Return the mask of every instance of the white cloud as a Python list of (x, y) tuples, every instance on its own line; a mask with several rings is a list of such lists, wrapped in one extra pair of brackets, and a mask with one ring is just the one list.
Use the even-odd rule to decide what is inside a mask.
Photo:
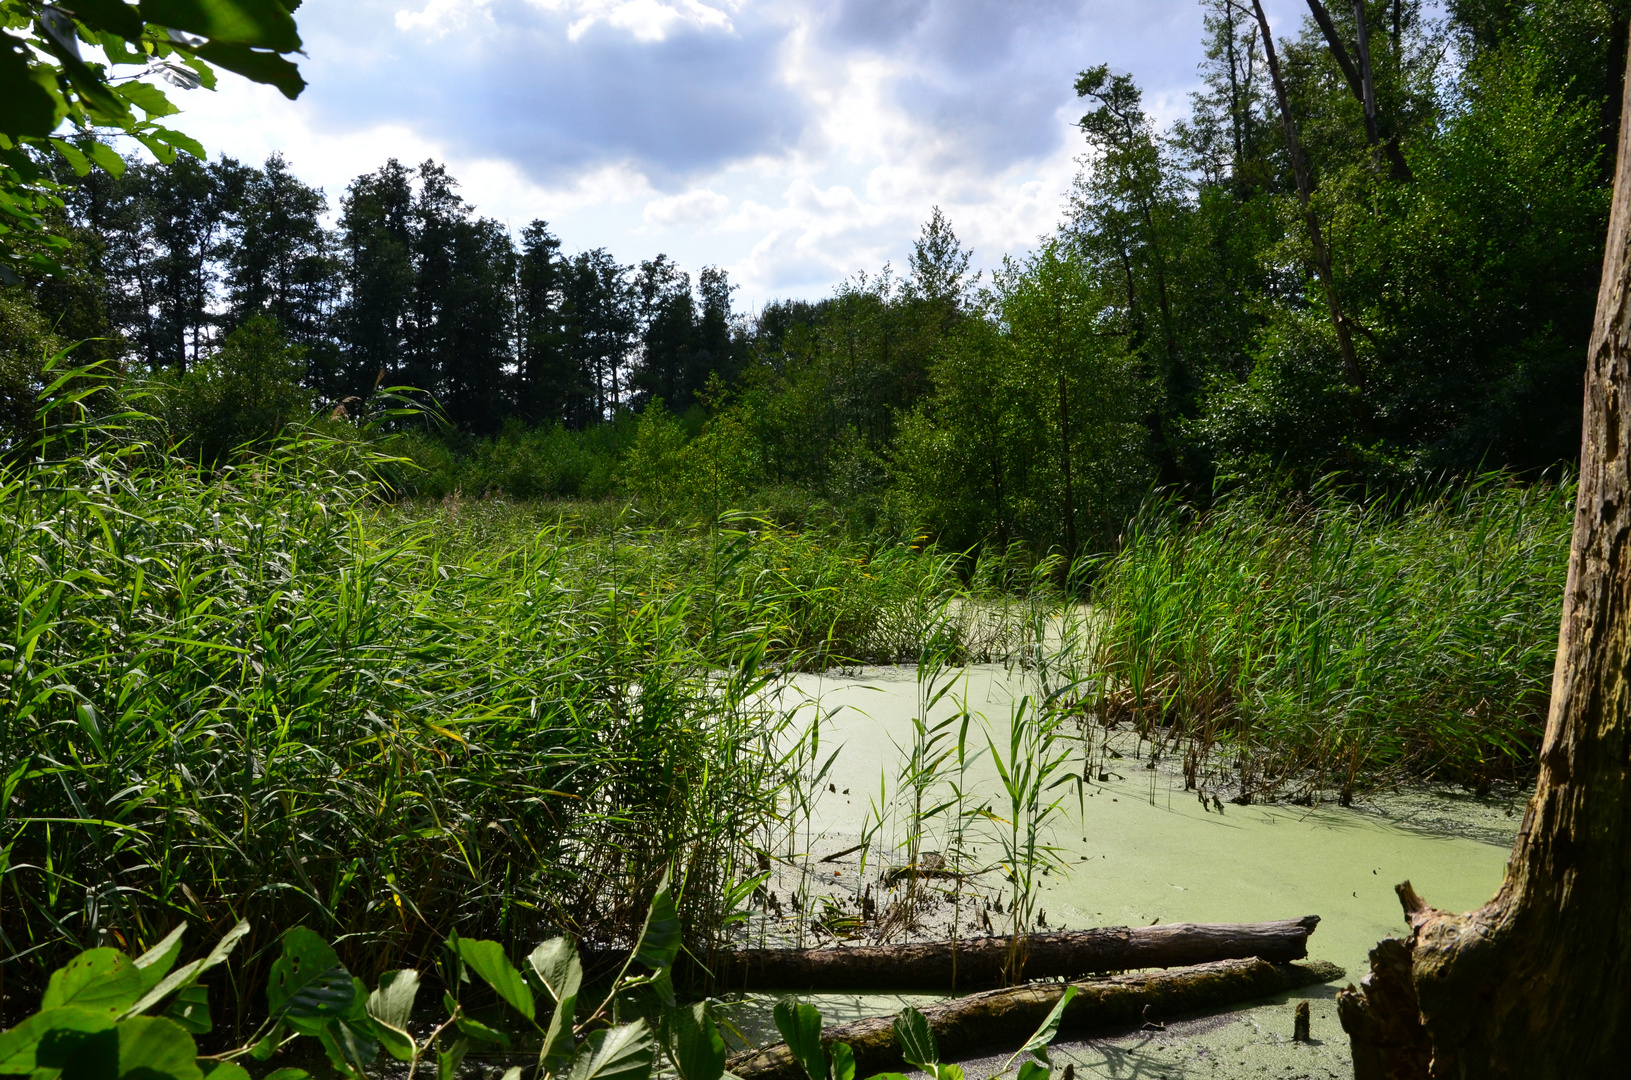
[(440, 37), (452, 30), (463, 29), (468, 25), (470, 16), (475, 11), (487, 9), (491, 0), (430, 0), (418, 11), (403, 9), (395, 13), (395, 26), (404, 33), (420, 33), (430, 37)]
[(602, 22), (631, 34), (636, 41), (650, 43), (664, 40), (677, 28), (709, 29), (730, 31), (733, 27), (729, 14), (721, 8), (694, 0), (527, 0), (533, 6), (545, 11), (564, 12), (573, 18), (567, 30), (569, 39), (575, 41), (596, 24)]
[(664, 227), (687, 225), (703, 225), (713, 222), (725, 214), (730, 206), (729, 198), (706, 188), (700, 188), (678, 195), (666, 197), (649, 202), (643, 212), (643, 220), (649, 224)]

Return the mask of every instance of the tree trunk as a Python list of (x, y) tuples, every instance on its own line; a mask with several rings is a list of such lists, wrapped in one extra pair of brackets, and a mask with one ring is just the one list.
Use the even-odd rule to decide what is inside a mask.
[[(1631, 135), (1623, 115), (1609, 234), (1587, 371), (1578, 501), (1549, 719), (1541, 751), (1537, 789), (1529, 803), (1500, 892), (1480, 910), (1457, 916), (1423, 904), (1406, 882), (1399, 890), (1411, 928), (1409, 981), (1372, 973), (1364, 990), (1343, 992), (1343, 1021), (1355, 1043), (1355, 1060), (1369, 1062), (1369, 1076), (1539, 1079), (1625, 1076), (1631, 1059), (1631, 692), (1631, 476), (1631, 203)], [(1425, 1069), (1394, 1050), (1367, 1042), (1366, 1016), (1410, 1014), (1409, 994), (1414, 992), (1431, 1057)]]
[[(838, 990), (862, 988), (951, 992), (1002, 985), (1011, 940), (1005, 936), (899, 945), (809, 949), (737, 950), (716, 955), (711, 962), (719, 989), (725, 990)], [(1229, 959), (1259, 958), (1280, 964), (1307, 957), (1307, 939), (1320, 921), (1317, 915), (1301, 919), (1247, 924), (1173, 924), (1131, 928), (1118, 927), (1025, 936), (1025, 979), (1073, 978), (1092, 973), (1187, 966)]]
[[(1324, 962), (1277, 965), (1258, 959), (1226, 961), (1155, 974), (1128, 975), (1074, 983), (1079, 993), (1065, 1009), (1059, 1030), (1063, 1036), (1101, 1034), (1201, 1011), (1224, 1008), (1342, 977), (1341, 969)], [(954, 1060), (985, 1050), (1018, 1047), (1033, 1033), (1062, 997), (1066, 983), (1043, 983), (957, 998), (921, 1009), (935, 1035), (943, 1060)], [(892, 1032), (893, 1017), (886, 1016), (825, 1028), (820, 1035), (823, 1046), (845, 1042), (854, 1052), (857, 1077), (902, 1068), (903, 1062)], [(803, 1080), (802, 1068), (784, 1043), (735, 1055), (726, 1064), (731, 1073), (743, 1080)]]

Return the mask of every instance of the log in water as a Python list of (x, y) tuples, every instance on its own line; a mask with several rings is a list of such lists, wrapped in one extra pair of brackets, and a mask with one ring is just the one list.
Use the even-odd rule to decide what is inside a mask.
[(1021, 936), (1017, 977), (1009, 977), (1011, 938), (995, 937), (896, 945), (811, 949), (740, 950), (716, 955), (713, 969), (721, 989), (811, 991), (858, 989), (949, 992), (987, 988), (1026, 979), (1075, 978), (1089, 974), (1151, 968), (1169, 968), (1256, 957), (1277, 964), (1306, 958), (1308, 938), (1320, 922), (1317, 915), (1300, 919), (1240, 924), (1177, 924), (1130, 928), (1117, 927)]
[[(1343, 978), (1343, 970), (1329, 963), (1277, 964), (1257, 958), (1219, 962), (1155, 973), (1116, 976), (1073, 982), (1079, 993), (1065, 1009), (1059, 1033), (1064, 1036), (1103, 1034), (1196, 1012), (1233, 1006), (1294, 989)], [(982, 1051), (1021, 1046), (1055, 1007), (1067, 984), (1051, 983), (988, 991), (928, 1006), (921, 1010), (936, 1036), (943, 1060), (958, 1060)], [(855, 1054), (858, 1077), (903, 1067), (903, 1061), (893, 1035), (893, 1016), (887, 1016), (824, 1028), (822, 1043), (846, 1042)], [(785, 1043), (736, 1055), (727, 1062), (728, 1070), (744, 1080), (802, 1080), (802, 1068)]]

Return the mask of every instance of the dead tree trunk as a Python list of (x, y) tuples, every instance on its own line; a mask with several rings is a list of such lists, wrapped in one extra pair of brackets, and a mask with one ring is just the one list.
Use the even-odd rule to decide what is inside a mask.
[[(1066, 1035), (1097, 1034), (1133, 1028), (1148, 1020), (1160, 1021), (1190, 1013), (1232, 1006), (1342, 977), (1341, 969), (1323, 961), (1278, 965), (1257, 959), (1220, 962), (1155, 974), (1126, 975), (1074, 983), (1079, 992), (1064, 1011), (1059, 1033)], [(984, 1050), (1021, 1045), (1048, 1015), (1064, 993), (1066, 983), (1044, 983), (966, 996), (921, 1009), (935, 1035), (943, 1058), (953, 1060)], [(886, 1016), (825, 1028), (820, 1035), (824, 1047), (838, 1041), (849, 1045), (855, 1056), (857, 1077), (900, 1068), (904, 1065), (892, 1031), (894, 1017)], [(802, 1080), (804, 1072), (785, 1043), (732, 1056), (726, 1067), (741, 1080)]]
[[(725, 990), (837, 990), (862, 988), (956, 992), (1002, 985), (1009, 954), (1010, 938), (993, 937), (884, 946), (861, 946), (840, 948), (735, 950), (717, 955), (711, 963), (718, 987)], [(1176, 924), (1129, 928), (1120, 927), (1028, 935), (1024, 938), (1024, 978), (1073, 978), (1093, 973), (1188, 966), (1230, 959), (1260, 958), (1277, 964), (1306, 958), (1308, 938), (1320, 921), (1316, 915), (1301, 919), (1247, 924)]]
[[(1458, 916), (1429, 908), (1406, 883), (1399, 890), (1411, 925), (1409, 980), (1373, 974), (1363, 991), (1344, 992), (1342, 1015), (1367, 1077), (1504, 1078), (1531, 1080), (1623, 1076), (1631, 1059), (1631, 758), (1631, 428), (1631, 130), (1622, 116), (1609, 234), (1586, 378), (1583, 440), (1577, 509), (1547, 731), (1541, 749), (1539, 774), (1499, 894), (1480, 910)], [(1431, 1056), (1426, 1068), (1393, 1038), (1378, 1046), (1369, 1020), (1418, 1014)]]

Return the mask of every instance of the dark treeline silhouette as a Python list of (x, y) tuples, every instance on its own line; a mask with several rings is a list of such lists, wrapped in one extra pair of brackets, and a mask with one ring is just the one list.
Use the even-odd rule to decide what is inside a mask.
[(725, 272), (705, 267), (696, 283), (664, 255), (634, 267), (620, 264), (603, 248), (567, 256), (545, 221), (533, 221), (514, 238), (503, 224), (476, 214), (444, 167), (431, 161), (412, 169), (394, 160), (352, 182), (340, 200), (335, 228), (325, 226), (329, 201), (274, 155), (258, 168), (224, 158), (207, 164), (183, 156), (168, 164), (132, 161), (117, 180), (97, 171), (73, 186), (69, 209), (85, 249), (85, 268), (100, 284), (107, 321), (131, 358), (151, 369), (185, 372), (257, 315), (273, 318), (287, 341), (305, 352), (307, 387), (332, 402), (367, 395), (377, 384), (410, 386), (434, 396), (451, 422), (470, 434), (495, 432), (506, 420), (585, 427), (660, 394), (675, 410), (689, 409), (712, 375), (733, 378), (740, 364)]

